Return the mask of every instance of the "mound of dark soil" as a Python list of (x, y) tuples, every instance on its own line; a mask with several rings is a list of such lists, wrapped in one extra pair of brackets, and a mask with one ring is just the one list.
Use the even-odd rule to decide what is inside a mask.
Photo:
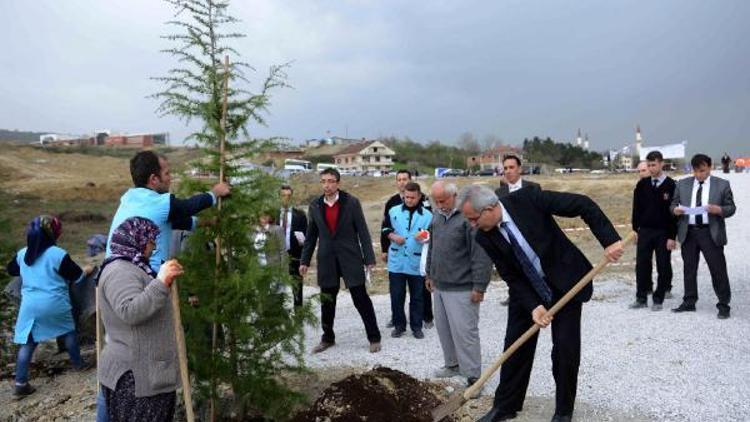
[(377, 367), (363, 374), (352, 375), (327, 387), (311, 408), (296, 415), (292, 420), (296, 422), (317, 421), (346, 422), (350, 421), (389, 422), (395, 421), (406, 422), (431, 422), (431, 411), (442, 403), (430, 390), (429, 386), (399, 371), (384, 367)]

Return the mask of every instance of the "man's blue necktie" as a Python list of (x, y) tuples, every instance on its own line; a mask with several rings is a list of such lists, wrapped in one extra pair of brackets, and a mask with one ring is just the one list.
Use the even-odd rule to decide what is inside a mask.
[(522, 248), (506, 222), (502, 222), (501, 225), (504, 228), (515, 255), (520, 264), (523, 271), (531, 283), (534, 289), (543, 301), (548, 304), (552, 302), (552, 293), (549, 287), (546, 283), (541, 275), (533, 265), (531, 261)]

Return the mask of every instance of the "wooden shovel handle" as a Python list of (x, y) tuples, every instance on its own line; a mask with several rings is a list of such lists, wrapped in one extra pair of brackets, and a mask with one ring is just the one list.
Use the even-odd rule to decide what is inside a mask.
[[(468, 400), (475, 395), (506, 360), (519, 348), (539, 331), (540, 325), (535, 324), (509, 346), (493, 364), (483, 372), (478, 381), (464, 391), (464, 398)], [(591, 282), (593, 278), (603, 270), (609, 263), (608, 258), (604, 258), (582, 278), (556, 303), (547, 312), (544, 316), (553, 316)], [(635, 240), (635, 233), (631, 232), (623, 241), (624, 248)]]
[(188, 371), (186, 349), (184, 333), (181, 318), (179, 299), (179, 293), (176, 279), (171, 286), (171, 304), (173, 316), (173, 322), (177, 347), (180, 373), (182, 384), (184, 400), (185, 404), (187, 421), (192, 422), (195, 420), (193, 411), (192, 402), (191, 385)]

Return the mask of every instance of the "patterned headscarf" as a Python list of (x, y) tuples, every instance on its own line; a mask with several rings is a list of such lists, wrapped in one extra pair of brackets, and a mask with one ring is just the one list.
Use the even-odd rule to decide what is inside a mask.
[(26, 232), (27, 236), (27, 250), (24, 257), (24, 261), (27, 265), (31, 266), (36, 260), (40, 256), (51, 246), (55, 245), (57, 240), (62, 232), (62, 226), (60, 220), (56, 217), (45, 215), (40, 215), (31, 221)]
[(120, 224), (114, 231), (110, 240), (110, 247), (111, 255), (102, 263), (102, 269), (111, 262), (121, 259), (127, 260), (131, 262), (153, 277), (157, 275), (149, 265), (149, 260), (143, 254), (149, 241), (156, 243), (156, 239), (160, 232), (160, 230), (156, 224), (148, 219), (140, 217), (131, 217)]

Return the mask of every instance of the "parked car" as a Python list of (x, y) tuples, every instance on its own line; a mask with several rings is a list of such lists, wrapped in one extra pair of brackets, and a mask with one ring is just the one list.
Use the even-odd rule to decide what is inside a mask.
[(495, 171), (492, 169), (482, 169), (484, 170), (480, 170), (474, 174), (477, 176), (495, 176)]
[(447, 171), (442, 174), (442, 177), (457, 177), (464, 176), (464, 171), (459, 169), (452, 169)]

